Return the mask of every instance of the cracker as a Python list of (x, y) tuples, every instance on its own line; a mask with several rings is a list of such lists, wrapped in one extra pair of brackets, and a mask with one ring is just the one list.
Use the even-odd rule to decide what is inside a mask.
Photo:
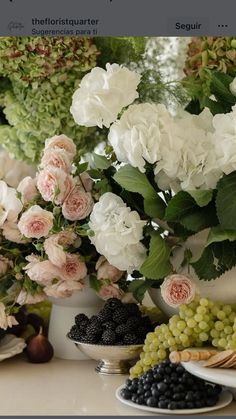
[(205, 367), (218, 367), (224, 363), (231, 358), (234, 353), (234, 351), (232, 350), (224, 350), (226, 351), (219, 352), (208, 359), (203, 365)]
[(220, 368), (232, 368), (235, 364), (236, 366), (236, 353), (234, 353), (227, 361), (220, 365)]

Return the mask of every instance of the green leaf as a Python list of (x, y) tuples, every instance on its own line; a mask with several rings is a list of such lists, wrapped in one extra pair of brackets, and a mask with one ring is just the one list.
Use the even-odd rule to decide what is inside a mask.
[(145, 213), (151, 217), (158, 218), (163, 218), (163, 217), (165, 213), (165, 204), (163, 200), (156, 194), (156, 196), (144, 198), (144, 209)]
[(222, 102), (227, 102), (231, 104), (235, 104), (236, 100), (235, 96), (230, 92), (229, 87), (230, 82), (231, 84), (232, 78), (230, 76), (221, 72), (212, 72), (211, 75), (211, 91), (218, 99), (224, 101)]
[(191, 265), (194, 269), (199, 279), (210, 280), (214, 279), (218, 277), (223, 274), (224, 270), (218, 265), (214, 263), (214, 255), (213, 251), (211, 247), (206, 247), (208, 248), (205, 248), (201, 256), (198, 261), (191, 263)]
[(218, 190), (216, 198), (216, 205), (217, 213), (219, 220), (222, 229), (236, 230), (236, 192), (235, 194), (236, 188), (236, 173), (235, 171), (230, 174), (225, 176), (218, 182), (217, 187)]
[(197, 208), (196, 202), (195, 201), (187, 192), (181, 191), (180, 191), (170, 200), (166, 209), (165, 216), (165, 220), (168, 221), (178, 221), (184, 216), (188, 214), (192, 211)]
[(190, 196), (194, 199), (196, 203), (199, 207), (203, 207), (207, 205), (211, 200), (213, 195), (213, 191), (211, 190), (195, 190), (191, 191), (187, 191)]
[(90, 287), (96, 291), (97, 292), (99, 292), (101, 287), (101, 283), (97, 278), (95, 275), (90, 275), (89, 278)]
[(236, 231), (232, 230), (226, 230), (222, 229), (220, 225), (213, 227), (212, 228), (209, 233), (206, 244), (206, 247), (215, 242), (219, 242), (227, 240), (231, 241), (229, 242), (236, 240)]
[(121, 167), (117, 173), (113, 177), (115, 181), (125, 189), (129, 191), (130, 192), (136, 192), (140, 194), (145, 198), (156, 196), (156, 192), (152, 186), (149, 182), (145, 174), (140, 172), (138, 169), (133, 167), (129, 165), (124, 165), (126, 166)]
[(87, 170), (88, 166), (88, 163), (86, 162), (79, 164), (76, 166), (76, 170), (77, 174), (83, 173), (83, 172)]
[(150, 286), (147, 281), (143, 280), (134, 280), (129, 283), (128, 291), (132, 292), (134, 297), (137, 301), (141, 303), (147, 290)]
[(179, 221), (185, 228), (193, 232), (198, 232), (210, 226), (211, 224), (212, 218), (204, 211), (196, 211), (191, 214), (189, 214), (181, 218)]
[(157, 193), (148, 180), (145, 174), (140, 172), (138, 169), (128, 165), (120, 168), (118, 172), (114, 176), (114, 180), (121, 186), (128, 191), (138, 193), (142, 195), (145, 201), (144, 204), (146, 207), (147, 214), (151, 216), (155, 213), (155, 216), (161, 218), (164, 216), (165, 208), (165, 204), (164, 202)]
[(170, 249), (164, 240), (157, 232), (152, 232), (149, 249), (149, 254), (147, 258), (141, 266), (140, 271), (146, 278), (153, 279), (161, 279), (170, 273), (172, 268), (171, 264), (169, 260), (170, 256)]
[(87, 171), (89, 175), (92, 179), (101, 179), (101, 174), (98, 170), (94, 169), (91, 169)]
[(99, 155), (95, 153), (93, 153), (93, 161), (96, 168), (99, 169), (103, 170), (108, 169), (111, 165), (111, 161), (106, 158), (105, 156)]

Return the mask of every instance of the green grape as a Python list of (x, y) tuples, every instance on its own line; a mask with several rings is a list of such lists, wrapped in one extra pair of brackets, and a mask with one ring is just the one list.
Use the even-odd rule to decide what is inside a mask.
[(225, 348), (226, 348), (227, 344), (227, 340), (223, 338), (221, 338), (220, 340), (219, 338), (218, 344), (220, 347)]
[(223, 310), (219, 310), (217, 314), (217, 318), (220, 320), (224, 320), (226, 316), (226, 314)]
[(215, 338), (212, 340), (212, 345), (216, 347), (220, 346), (219, 345), (219, 339)]
[(184, 330), (184, 332), (187, 336), (191, 336), (192, 334), (192, 329), (188, 327), (187, 326)]
[(203, 319), (203, 315), (202, 314), (198, 314), (198, 313), (194, 316), (194, 320), (197, 322), (201, 322)]
[(168, 344), (170, 347), (175, 345), (175, 339), (173, 337), (169, 337), (171, 338), (168, 338)]
[(197, 307), (197, 312), (198, 314), (202, 314), (203, 315), (207, 313), (207, 309), (204, 307), (200, 305), (201, 306)]
[(223, 330), (224, 328), (224, 323), (220, 321), (216, 321), (215, 324), (215, 329), (219, 331)]
[(164, 360), (165, 359), (167, 354), (165, 350), (163, 349), (159, 349), (157, 353), (160, 360)]
[(199, 335), (200, 340), (203, 342), (207, 341), (208, 340), (208, 336), (207, 333), (203, 332), (202, 331)]
[(188, 319), (187, 322), (187, 326), (190, 328), (194, 328), (196, 325), (197, 324), (195, 320), (193, 319)]
[(205, 306), (203, 307), (209, 306), (209, 300), (206, 298), (201, 298), (199, 302), (201, 306)]
[(220, 334), (220, 332), (218, 330), (214, 329), (213, 328), (210, 332), (211, 337), (215, 338), (219, 338)]
[(201, 321), (200, 323), (199, 321), (199, 328), (202, 330), (204, 330), (208, 329), (208, 325), (205, 321)]
[(230, 305), (224, 305), (222, 309), (226, 315), (229, 315), (232, 311), (232, 309)]
[(178, 330), (183, 331), (184, 330), (186, 326), (186, 322), (182, 320), (180, 321), (178, 321), (177, 326)]

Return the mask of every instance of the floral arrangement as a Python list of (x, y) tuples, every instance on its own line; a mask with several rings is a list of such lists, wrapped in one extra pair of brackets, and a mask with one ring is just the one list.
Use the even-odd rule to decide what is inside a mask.
[(102, 38), (68, 37), (1, 37), (0, 42), (0, 109), (0, 142), (15, 158), (35, 163), (39, 162), (45, 138), (63, 133), (73, 139), (81, 153), (91, 151), (100, 140), (104, 139), (102, 133), (98, 136), (95, 128), (82, 128), (75, 124), (69, 111), (72, 93), (79, 84), (82, 77), (99, 62), (102, 66), (103, 61), (111, 58), (120, 63), (127, 61), (138, 61), (144, 52), (146, 40), (142, 38), (122, 37)]
[[(207, 107), (198, 115), (192, 115), (185, 111), (180, 112), (177, 116), (173, 117), (163, 104), (151, 103), (130, 104), (137, 96), (137, 88), (141, 78), (114, 64), (107, 66), (106, 71), (98, 68), (92, 70), (82, 81), (78, 90), (74, 93), (71, 110), (76, 122), (86, 126), (109, 126), (108, 141), (104, 156), (95, 156), (94, 167), (89, 173), (94, 180), (96, 189), (101, 196), (90, 214), (89, 226), (92, 231), (90, 239), (96, 248), (112, 265), (131, 274), (135, 280), (130, 283), (130, 289), (140, 301), (147, 287), (160, 285), (166, 276), (176, 273), (170, 259), (174, 249), (185, 244), (187, 238), (208, 228), (208, 237), (201, 256), (198, 261), (193, 261), (191, 251), (186, 248), (181, 265), (193, 268), (200, 279), (209, 280), (214, 279), (236, 265), (236, 226), (234, 212), (235, 203), (234, 190), (236, 182), (236, 168), (234, 160), (236, 107), (232, 106), (231, 112), (213, 115)], [(236, 98), (228, 88), (227, 92), (236, 102)], [(126, 104), (122, 92), (125, 92)]]
[(106, 299), (112, 296), (127, 299), (125, 273), (108, 262), (105, 257), (99, 254), (89, 239), (89, 217), (94, 205), (93, 181), (86, 171), (87, 164), (79, 162), (75, 145), (71, 139), (64, 135), (47, 138), (38, 170), (34, 178), (27, 176), (21, 181), (16, 189), (8, 186), (5, 181), (0, 181), (0, 203), (1, 207), (0, 226), (0, 305), (0, 328), (5, 329), (18, 323), (14, 317), (21, 305), (38, 303), (50, 297), (57, 298), (66, 298), (85, 287), (92, 286), (101, 298)]

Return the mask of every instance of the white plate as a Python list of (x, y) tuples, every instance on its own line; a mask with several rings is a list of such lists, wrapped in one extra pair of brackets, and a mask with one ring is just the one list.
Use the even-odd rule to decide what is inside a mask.
[(201, 408), (197, 409), (181, 409), (175, 410), (155, 408), (137, 404), (123, 398), (120, 394), (121, 390), (126, 387), (123, 385), (116, 390), (116, 398), (122, 403), (134, 408), (145, 411), (156, 413), (161, 413), (169, 415), (175, 414), (180, 415), (185, 415), (203, 413), (212, 411), (220, 409), (226, 406), (231, 403), (233, 398), (232, 394), (228, 391), (223, 391), (220, 396), (219, 399), (218, 403), (214, 406)]
[(214, 383), (229, 387), (236, 388), (236, 369), (216, 368), (203, 367), (203, 361), (191, 361), (189, 362), (182, 362), (182, 364), (187, 371), (194, 375), (211, 382)]
[(21, 353), (26, 346), (24, 339), (16, 337), (16, 336), (10, 334), (6, 334), (0, 341), (0, 361), (2, 361), (6, 359), (14, 356), (17, 354)]

